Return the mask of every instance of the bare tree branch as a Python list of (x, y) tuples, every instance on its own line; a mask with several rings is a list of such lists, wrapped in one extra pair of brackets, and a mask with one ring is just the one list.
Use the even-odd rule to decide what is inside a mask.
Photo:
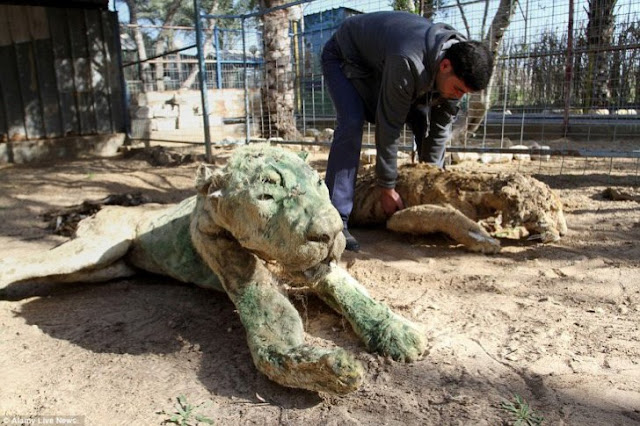
[[(129, 10), (129, 20), (130, 24), (136, 24), (132, 29), (134, 39), (137, 49), (139, 61), (147, 61), (147, 56), (146, 49), (142, 33), (139, 27), (137, 26), (138, 22), (137, 14), (138, 12), (135, 0), (125, 0)], [(147, 62), (142, 62), (139, 68), (140, 78), (142, 81), (142, 85), (141, 89), (144, 93), (147, 89), (151, 90), (150, 73), (150, 64)]]
[(470, 27), (466, 18), (466, 16), (460, 0), (456, 0), (456, 3), (459, 10), (461, 14), (462, 19), (466, 29), (467, 37), (467, 38), (471, 39), (471, 34)]

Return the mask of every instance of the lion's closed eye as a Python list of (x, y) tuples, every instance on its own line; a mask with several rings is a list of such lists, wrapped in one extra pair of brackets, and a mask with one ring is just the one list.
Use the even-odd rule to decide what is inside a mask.
[(260, 180), (264, 183), (270, 185), (278, 185), (278, 186), (282, 185), (282, 176), (275, 170), (270, 170), (260, 176)]

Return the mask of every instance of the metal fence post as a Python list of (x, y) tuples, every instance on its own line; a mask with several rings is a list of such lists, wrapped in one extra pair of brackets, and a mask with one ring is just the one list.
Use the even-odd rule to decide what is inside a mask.
[(563, 136), (567, 137), (569, 125), (569, 114), (571, 94), (571, 90), (573, 75), (573, 26), (574, 20), (573, 16), (574, 12), (574, 0), (569, 0), (568, 28), (567, 29), (567, 48), (565, 70), (565, 84), (563, 120)]
[(245, 114), (245, 143), (248, 144), (250, 140), (249, 106), (248, 81), (248, 68), (246, 50), (246, 35), (245, 24), (246, 18), (241, 18), (242, 38), (243, 61), (244, 69), (244, 92)]
[(212, 158), (209, 120), (209, 111), (207, 91), (206, 74), (205, 62), (203, 44), (202, 29), (200, 13), (200, 0), (194, 0), (194, 4), (196, 33), (196, 39), (199, 71), (198, 75), (199, 79), (202, 103), (205, 144), (206, 161), (210, 163)]
[(217, 24), (214, 28), (214, 39), (216, 54), (216, 85), (217, 89), (222, 89), (222, 56), (220, 50), (219, 34), (220, 30), (219, 31)]

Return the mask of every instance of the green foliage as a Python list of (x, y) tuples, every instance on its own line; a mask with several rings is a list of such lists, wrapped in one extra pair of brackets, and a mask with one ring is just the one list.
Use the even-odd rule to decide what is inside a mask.
[(415, 13), (414, 3), (413, 0), (393, 0), (391, 3), (393, 10), (400, 11), (405, 11), (413, 13)]
[(187, 402), (186, 398), (183, 394), (177, 397), (177, 403), (174, 407), (175, 411), (170, 413), (163, 410), (156, 414), (159, 414), (171, 416), (162, 422), (162, 424), (173, 424), (181, 426), (196, 426), (200, 424), (206, 424), (213, 425), (214, 421), (207, 417), (196, 412), (199, 409), (205, 404), (202, 404), (195, 406)]
[[(192, 0), (180, 0), (176, 13), (171, 22), (165, 22), (167, 15), (175, 0), (137, 0), (135, 3), (139, 24), (167, 25), (186, 26), (194, 26), (195, 16)], [(239, 1), (235, 6), (233, 0), (201, 0), (200, 3), (203, 13), (226, 14), (232, 14), (243, 13), (247, 11), (247, 1)], [(127, 0), (116, 0), (120, 4), (127, 4)], [(220, 22), (222, 27), (226, 26), (224, 22)]]
[[(244, 13), (246, 11), (241, 4), (234, 6), (233, 1), (231, 0), (201, 0), (201, 13), (210, 13), (224, 15)], [(181, 6), (175, 25), (194, 26), (195, 14), (193, 8), (193, 0), (185, 0)], [(225, 28), (229, 26), (229, 23), (225, 21), (216, 22), (221, 27)]]
[(446, 4), (448, 0), (392, 0), (390, 4), (393, 10), (410, 12), (432, 19), (434, 10), (440, 8)]
[(538, 426), (542, 424), (544, 418), (536, 413), (522, 397), (514, 393), (514, 401), (503, 401), (501, 404), (501, 408), (511, 414), (513, 422), (512, 426)]
[[(546, 30), (540, 32), (532, 41), (516, 40), (504, 47), (502, 54), (506, 61), (499, 61), (495, 80), (497, 84), (496, 88), (492, 93), (492, 104), (502, 104), (506, 95), (508, 105), (513, 108), (518, 107), (546, 109), (551, 108), (563, 108), (565, 103), (568, 42), (566, 35), (554, 31)], [(640, 42), (640, 25), (636, 22), (622, 21), (616, 24), (612, 45), (617, 46), (617, 50), (599, 52), (607, 65), (607, 79), (611, 94), (606, 107), (634, 108), (640, 99), (640, 85), (636, 83), (640, 74), (640, 52), (632, 47)], [(593, 105), (593, 100), (589, 96), (588, 84), (590, 84), (588, 39), (583, 29), (579, 29), (573, 41), (570, 98), (571, 106)]]

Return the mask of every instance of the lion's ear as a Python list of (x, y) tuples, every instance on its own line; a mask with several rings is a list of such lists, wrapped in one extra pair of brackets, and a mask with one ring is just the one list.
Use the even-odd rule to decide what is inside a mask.
[(211, 189), (217, 190), (221, 188), (224, 182), (223, 173), (218, 170), (215, 170), (205, 164), (200, 164), (197, 169), (196, 173), (195, 184), (196, 188), (199, 193), (205, 194), (209, 193)]
[(298, 151), (297, 150), (296, 155), (306, 163), (308, 162), (308, 158), (309, 152), (307, 151)]

